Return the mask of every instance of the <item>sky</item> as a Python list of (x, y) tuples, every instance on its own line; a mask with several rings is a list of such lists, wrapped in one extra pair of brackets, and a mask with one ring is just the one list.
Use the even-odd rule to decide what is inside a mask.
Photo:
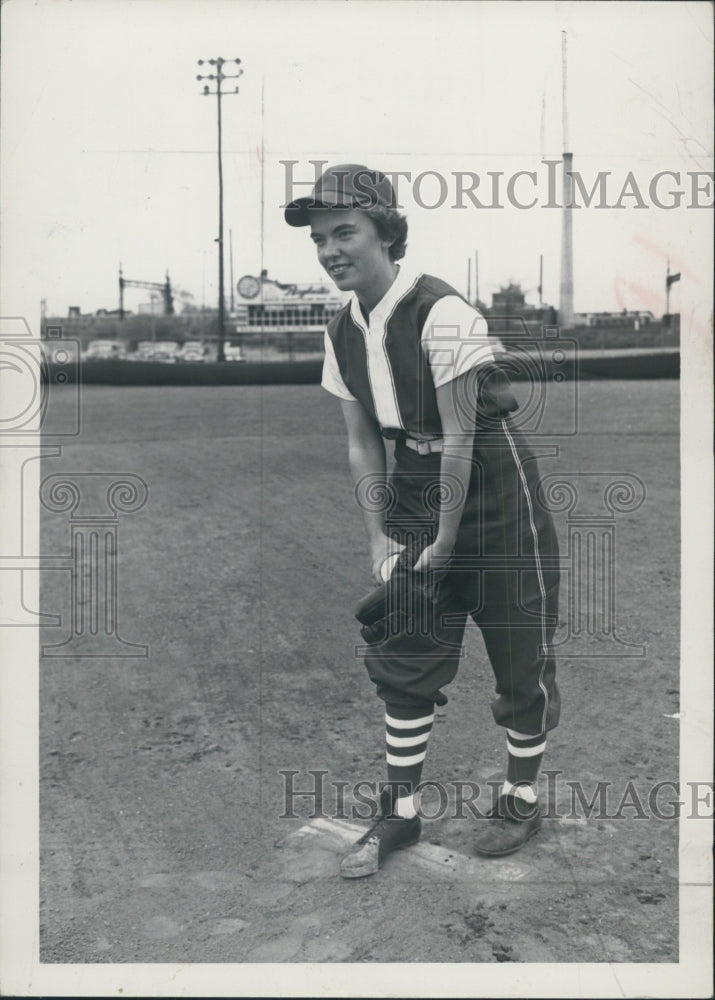
[[(9, 0), (2, 6), (2, 210), (1, 315), (24, 315), (35, 329), (44, 297), (49, 315), (65, 315), (70, 304), (85, 312), (118, 307), (118, 262), (127, 278), (162, 282), (168, 269), (174, 287), (192, 295), (195, 305), (216, 304), (218, 212), (216, 97), (201, 95), (199, 58), (241, 58), (240, 92), (223, 98), (224, 208), (227, 290), (231, 233), (234, 281), (264, 268), (279, 281), (317, 281), (323, 277), (306, 232), (286, 227), (281, 207), (289, 192), (287, 160), (297, 181), (314, 178), (313, 160), (362, 163), (387, 171), (406, 171), (397, 189), (410, 226), (407, 261), (414, 268), (439, 275), (463, 292), (475, 292), (473, 259), (479, 254), (479, 295), (484, 302), (506, 281), (518, 281), (535, 304), (543, 254), (543, 301), (558, 306), (562, 212), (548, 204), (548, 160), (559, 161), (565, 145), (562, 109), (562, 36), (566, 33), (568, 53), (567, 143), (588, 190), (604, 171), (605, 196), (573, 212), (575, 310), (665, 309), (665, 266), (683, 276), (672, 289), (671, 310), (688, 312), (704, 330), (711, 314), (712, 212), (712, 183), (702, 176), (695, 197), (690, 173), (712, 172), (712, 12), (708, 3), (421, 2), (417, 0), (79, 0)], [(480, 209), (456, 190), (459, 175), (478, 174)], [(655, 189), (663, 206), (682, 190), (680, 205), (659, 208), (649, 194), (649, 182), (659, 171), (675, 171)], [(148, 299), (145, 291), (127, 290), (126, 306), (133, 310)], [(645, 204), (631, 194), (619, 199), (630, 171)], [(527, 209), (510, 204), (505, 191), (511, 177), (516, 197)], [(498, 198), (488, 194), (498, 173)]]

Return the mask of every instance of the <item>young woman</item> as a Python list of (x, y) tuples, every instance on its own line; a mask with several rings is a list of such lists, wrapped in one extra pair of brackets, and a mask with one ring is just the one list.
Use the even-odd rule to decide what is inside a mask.
[[(507, 378), (496, 364), (484, 318), (460, 294), (440, 279), (408, 269), (403, 263), (408, 223), (396, 208), (394, 189), (385, 174), (349, 163), (326, 169), (310, 196), (292, 201), (284, 211), (289, 226), (308, 227), (320, 262), (340, 290), (352, 292), (349, 304), (327, 325), (322, 386), (340, 399), (347, 430), (349, 463), (366, 525), (373, 577), (379, 583), (392, 572), (424, 596), (424, 584), (433, 584), (418, 627), (388, 628), (382, 640), (368, 647), (364, 663), (385, 707), (387, 779), (378, 820), (341, 861), (343, 877), (372, 875), (392, 851), (417, 842), (420, 832), (418, 789), (436, 705), (447, 701), (441, 689), (456, 676), (468, 616), (480, 627), (497, 683), (492, 709), (496, 724), (506, 729), (507, 773), (495, 806), (476, 834), (475, 849), (486, 856), (500, 856), (520, 849), (542, 824), (535, 786), (548, 732), (558, 724), (560, 703), (551, 644), (558, 608), (558, 550), (550, 515), (537, 503), (538, 466), (518, 429), (518, 407)], [(394, 440), (394, 468), (387, 474), (386, 440)]]

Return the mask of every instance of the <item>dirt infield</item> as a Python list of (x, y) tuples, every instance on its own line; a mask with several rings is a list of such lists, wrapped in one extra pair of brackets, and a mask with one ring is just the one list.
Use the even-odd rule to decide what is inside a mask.
[[(420, 848), (394, 859), (375, 878), (347, 883), (336, 876), (340, 845), (355, 832), (353, 783), (383, 779), (382, 707), (353, 648), (360, 641), (351, 608), (370, 583), (362, 523), (349, 486), (343, 427), (337, 403), (316, 386), (161, 388), (84, 386), (80, 435), (43, 463), (43, 475), (88, 473), (133, 474), (149, 485), (146, 506), (117, 516), (119, 633), (124, 641), (148, 645), (148, 657), (45, 656), (41, 662), (41, 961), (54, 962), (673, 962), (678, 954), (677, 826), (671, 804), (679, 795), (667, 783), (678, 779), (679, 578), (678, 381), (579, 383), (577, 434), (543, 439), (542, 475), (559, 473), (579, 483), (578, 510), (555, 513), (564, 554), (578, 516), (616, 540), (616, 640), (585, 629), (581, 641), (561, 629), (562, 723), (549, 739), (542, 790), (552, 816), (521, 854), (498, 861), (479, 860), (470, 849), (475, 817), (458, 809), (456, 781), (479, 783), (478, 807), (489, 806), (489, 781), (500, 777), (506, 751), (488, 708), (494, 686), (480, 637), (473, 631), (447, 706), (439, 710), (424, 773), (447, 789), (445, 809), (436, 785), (425, 796), (431, 813)], [(67, 567), (43, 573), (42, 609), (68, 620), (72, 598)], [(323, 818), (313, 819), (314, 801), (296, 796), (288, 819), (284, 792), (289, 770), (296, 789), (310, 788), (313, 772), (324, 772)], [(68, 552), (68, 513), (43, 513), (43, 552)], [(603, 489), (625, 473), (645, 484), (642, 505), (622, 491), (605, 503)], [(43, 629), (43, 643), (58, 644), (68, 635), (66, 624)], [(597, 799), (600, 781), (604, 799), (589, 816), (577, 793)], [(344, 809), (338, 809), (338, 782), (344, 782)], [(565, 621), (570, 587), (562, 588)]]

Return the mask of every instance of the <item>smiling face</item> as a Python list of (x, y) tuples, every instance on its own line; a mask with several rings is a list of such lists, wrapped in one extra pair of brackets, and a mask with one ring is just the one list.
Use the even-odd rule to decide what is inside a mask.
[(317, 250), (319, 261), (341, 291), (354, 291), (362, 305), (369, 309), (373, 308), (380, 300), (393, 282), (397, 269), (389, 254), (390, 241), (381, 238), (375, 225), (366, 213), (358, 209), (321, 209), (309, 211), (311, 237)]

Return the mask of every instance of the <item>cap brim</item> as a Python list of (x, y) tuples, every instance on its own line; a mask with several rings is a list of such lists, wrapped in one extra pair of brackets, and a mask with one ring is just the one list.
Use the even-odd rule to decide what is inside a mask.
[(330, 202), (322, 199), (318, 200), (312, 197), (304, 197), (295, 200), (287, 205), (284, 211), (285, 221), (292, 227), (302, 227), (310, 225), (309, 210), (342, 208), (347, 209), (354, 207), (354, 199)]

